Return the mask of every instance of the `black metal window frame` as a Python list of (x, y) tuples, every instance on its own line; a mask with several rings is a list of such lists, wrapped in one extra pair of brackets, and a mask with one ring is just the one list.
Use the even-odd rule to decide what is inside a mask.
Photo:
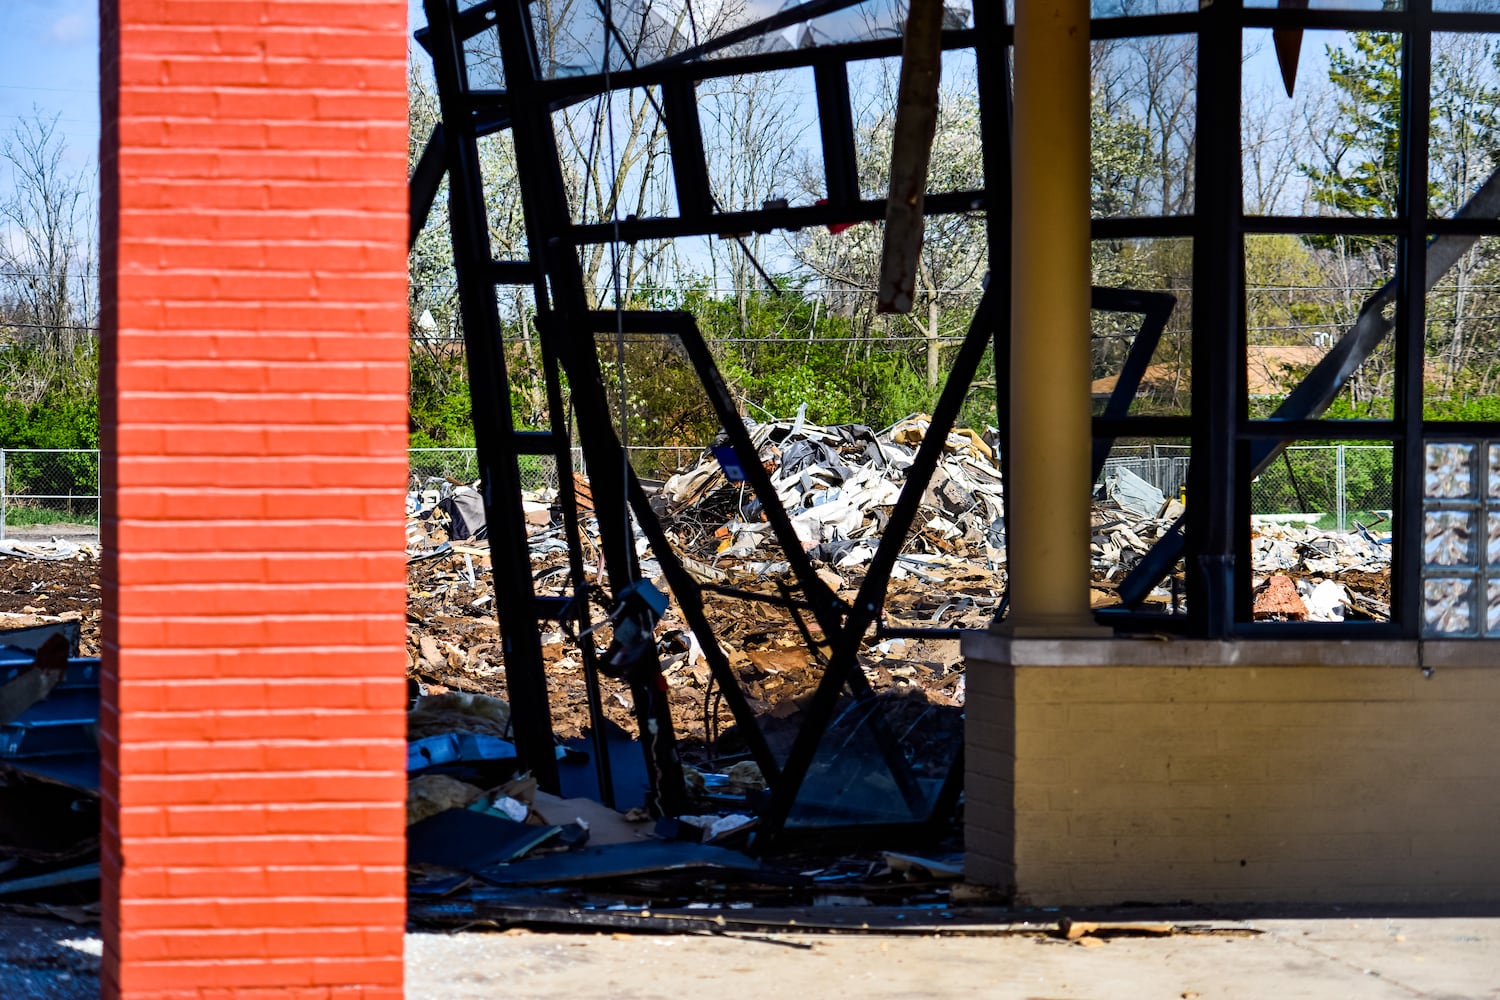
[[(1435, 12), (1431, 0), (1408, 0), (1403, 9), (1378, 11), (1250, 7), (1237, 0), (1218, 0), (1197, 13), (1097, 19), (1092, 28), (1095, 39), (1188, 34), (1196, 36), (1198, 89), (1194, 212), (1187, 217), (1095, 219), (1095, 239), (1186, 237), (1193, 239), (1192, 386), (1190, 416), (1096, 421), (1096, 436), (1188, 437), (1192, 448), (1185, 518), (1120, 586), (1125, 605), (1135, 604), (1184, 559), (1188, 613), (1183, 616), (1142, 615), (1130, 609), (1103, 613), (1100, 620), (1120, 627), (1165, 629), (1208, 638), (1418, 638), (1423, 632), (1422, 512), (1425, 447), (1430, 440), (1495, 438), (1500, 425), (1423, 420), (1423, 353), (1427, 300), (1425, 250), (1436, 237), (1500, 235), (1500, 221), (1492, 218), (1430, 218), (1427, 191), (1432, 36), (1436, 32), (1500, 33), (1500, 13)], [(1243, 207), (1241, 113), (1243, 39), (1249, 29), (1388, 31), (1402, 36), (1398, 212), (1390, 218), (1247, 215)], [(1244, 256), (1246, 235), (1275, 233), (1386, 236), (1396, 243), (1393, 340), (1396, 366), (1393, 413), (1389, 419), (1324, 420), (1308, 405), (1267, 418), (1251, 418), (1248, 403)], [(1326, 440), (1390, 440), (1393, 451), (1392, 611), (1389, 622), (1309, 623), (1253, 622), (1250, 543), (1251, 481), (1280, 447), (1311, 438)], [(1313, 371), (1296, 402), (1316, 396)]]
[[(783, 539), (800, 599), (786, 586), (780, 600), (759, 594), (729, 595), (784, 605), (807, 633), (804, 612), (826, 636), (815, 656), (826, 665), (808, 716), (784, 762), (773, 758), (701, 611), (702, 587), (683, 571), (623, 454), (606, 401), (595, 336), (609, 332), (675, 335), (687, 350), (780, 536), (791, 532), (774, 490), (754, 482), (759, 463), (691, 315), (649, 311), (596, 314), (586, 307), (577, 249), (588, 244), (785, 228), (883, 218), (884, 200), (861, 199), (856, 182), (846, 69), (849, 61), (900, 55), (899, 38), (703, 62), (666, 61), (597, 75), (548, 78), (540, 72), (527, 0), (487, 0), (459, 12), (452, 0), (425, 0), (432, 29), (417, 36), (433, 56), (443, 121), (412, 177), (412, 232), (417, 233), (445, 172), (449, 178), (450, 212), (484, 490), (496, 577), (511, 598), (497, 609), (506, 641), (505, 666), (514, 707), (519, 755), (545, 788), (556, 785), (543, 666), (534, 641), (538, 616), (589, 626), (594, 599), (610, 605), (616, 642), (600, 655), (583, 649), (591, 715), (598, 716), (598, 671), (624, 676), (634, 692), (655, 811), (674, 815), (684, 804), (683, 784), (654, 641), (620, 642), (623, 632), (649, 638), (651, 622), (635, 599), (641, 573), (624, 517), (599, 519), (611, 592), (587, 582), (578, 555), (578, 510), (572, 491), (567, 427), (538, 432), (516, 431), (504, 401), (510, 398), (493, 291), (495, 283), (531, 284), (536, 295), (539, 334), (553, 414), (562, 414), (560, 376), (566, 374), (581, 449), (593, 468), (621, 467), (625, 478), (600, 477), (592, 487), (596, 510), (634, 512), (695, 631), (705, 636), (709, 665), (772, 790), (761, 827), (763, 837), (826, 835), (835, 829), (873, 830), (872, 822), (854, 816), (792, 834), (799, 797), (843, 691), (863, 702), (875, 696), (857, 662), (860, 645), (879, 619), (890, 569), (979, 362), (992, 342), (1003, 352), (1008, 281), (992, 282), (979, 307), (906, 480), (918, 487), (903, 492), (859, 595), (846, 605), (819, 580), (794, 538)], [(702, 78), (810, 66), (815, 72), (829, 201), (826, 205), (729, 213), (718, 211), (710, 195), (693, 89)], [(570, 219), (551, 116), (561, 108), (627, 87), (654, 88), (660, 99), (678, 195), (676, 215), (581, 226)], [(532, 591), (515, 472), (518, 455), (544, 453), (557, 457), (571, 554), (572, 599), (536, 599)], [(1009, 130), (1004, 68), (979, 63), (977, 76), (990, 112), (982, 112), (987, 188), (1000, 194), (995, 205), (980, 191), (952, 192), (927, 198), (928, 214), (989, 209), (988, 241), (993, 272), (1008, 275)], [(491, 260), (476, 140), (508, 128), (519, 164), (529, 261)], [(922, 829), (951, 815), (961, 787), (961, 755), (952, 760), (938, 783), (922, 785), (910, 769), (900, 737), (874, 716), (869, 727), (910, 815), (882, 828)], [(465, 42), (494, 30), (505, 67), (505, 91), (470, 88), (465, 67)], [(961, 48), (1005, 31), (984, 9), (975, 29), (944, 33), (944, 48)], [(608, 788), (608, 751), (595, 729), (601, 790)], [(850, 6), (849, 0), (826, 0), (822, 7)]]
[[(1500, 439), (1500, 424), (1425, 424), (1421, 408), (1425, 268), (1411, 266), (1433, 235), (1500, 234), (1500, 222), (1428, 219), (1426, 134), (1413, 142), (1413, 122), (1427, 121), (1432, 30), (1500, 30), (1500, 15), (1434, 15), (1428, 0), (1394, 12), (1268, 9), (1219, 0), (1198, 12), (1095, 20), (1095, 39), (1174, 34), (1196, 37), (1198, 100), (1193, 212), (1183, 216), (1094, 220), (1095, 239), (1192, 238), (1191, 416), (1132, 416), (1128, 405), (1175, 302), (1164, 293), (1095, 288), (1093, 308), (1143, 317), (1111, 401), (1094, 421), (1094, 469), (1117, 437), (1190, 439), (1192, 447), (1187, 514), (1120, 585), (1126, 608), (1099, 616), (1116, 627), (1175, 630), (1199, 636), (1414, 637), (1420, 633), (1423, 446), (1427, 436)], [(447, 172), (455, 252), (497, 586), (522, 598), (499, 607), (519, 750), (545, 787), (556, 785), (549, 711), (534, 623), (541, 616), (589, 627), (591, 601), (609, 601), (617, 623), (635, 621), (649, 635), (650, 621), (631, 596), (640, 580), (631, 537), (613, 523), (605, 533), (610, 594), (584, 580), (566, 426), (533, 433), (513, 427), (493, 289), (497, 283), (530, 285), (535, 291), (549, 401), (562, 414), (561, 376), (568, 378), (581, 445), (593, 468), (624, 467), (605, 398), (595, 335), (629, 326), (676, 336), (692, 349), (697, 370), (732, 434), (737, 422), (691, 316), (662, 313), (599, 314), (587, 308), (576, 253), (590, 244), (799, 228), (884, 218), (885, 200), (862, 198), (854, 172), (848, 63), (900, 55), (900, 40), (892, 38), (705, 60), (679, 57), (604, 73), (548, 78), (538, 68), (527, 0), (484, 0), (459, 12), (451, 0), (426, 0), (429, 15), (443, 30), (418, 34), (434, 58), (444, 121), (412, 177), (413, 235)], [(1246, 216), (1242, 205), (1241, 50), (1247, 28), (1392, 30), (1403, 33), (1400, 212), (1390, 220)], [(1318, 407), (1251, 420), (1247, 404), (1244, 238), (1261, 232), (1383, 234), (1397, 241), (1394, 344), (1398, 357), (1397, 409), (1390, 420), (1325, 421)], [(1395, 449), (1397, 536), (1393, 618), (1380, 624), (1276, 625), (1251, 622), (1249, 538), (1251, 474), (1278, 446), (1310, 436), (1328, 439), (1390, 439)], [(828, 198), (824, 204), (722, 212), (709, 193), (703, 140), (694, 109), (696, 84), (716, 77), (809, 68), (813, 71)], [(1009, 358), (1011, 141), (1008, 49), (1013, 35), (997, 4), (978, 2), (973, 27), (943, 33), (943, 48), (975, 52), (985, 186), (928, 196), (926, 213), (985, 211), (991, 282), (908, 483), (930, 476), (947, 429), (987, 343), (997, 359)], [(676, 214), (577, 225), (569, 214), (551, 116), (557, 110), (615, 91), (644, 87), (659, 95), (676, 187)], [(808, 723), (785, 761), (773, 760), (762, 739), (750, 745), (774, 787), (764, 829), (774, 837), (786, 828), (841, 691), (860, 692), (859, 645), (878, 623), (889, 537), (852, 605), (827, 594), (799, 552), (789, 552), (800, 599), (784, 589), (781, 603), (817, 620), (830, 651)], [(519, 501), (517, 458), (548, 453), (559, 461), (574, 594), (568, 598), (535, 597)], [(602, 724), (596, 671), (614, 668), (631, 679), (642, 729), (667, 738), (647, 741), (655, 806), (670, 814), (682, 802), (681, 779), (654, 651), (642, 645), (585, 656), (591, 715)], [(529, 261), (496, 261), (490, 257), (476, 147), (479, 136), (508, 128), (520, 163)], [(464, 70), (464, 42), (482, 31), (495, 31), (506, 66), (506, 90), (473, 89)], [(668, 548), (632, 475), (593, 487), (599, 510), (634, 510), (655, 547)], [(1139, 600), (1181, 560), (1186, 564), (1187, 615), (1142, 614)], [(996, 379), (1003, 473), (1008, 474), (1009, 372)], [(961, 762), (955, 760), (925, 822), (941, 819), (956, 799)], [(672, 586), (690, 609), (703, 591), (678, 572)], [(907, 524), (921, 490), (907, 489), (891, 523)], [(1332, 383), (1299, 385), (1297, 399), (1321, 398)], [(729, 694), (736, 720), (754, 729), (750, 708)], [(712, 664), (727, 695), (736, 682), (724, 662)], [(599, 781), (608, 801), (608, 754), (599, 746)], [(747, 442), (735, 440), (744, 466), (757, 466)]]

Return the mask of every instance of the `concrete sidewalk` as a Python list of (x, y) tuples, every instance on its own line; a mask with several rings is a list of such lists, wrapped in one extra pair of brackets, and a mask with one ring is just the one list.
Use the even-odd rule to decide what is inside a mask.
[[(1101, 940), (1088, 944), (1027, 936), (941, 938), (891, 935), (709, 937), (511, 932), (412, 933), (407, 936), (407, 995), (410, 1000), (488, 1000), (506, 998), (729, 1000), (793, 1000), (962, 997), (989, 1000), (1234, 1000), (1279, 1000), (1373, 998), (1446, 1000), (1500, 998), (1500, 917), (1385, 917), (1275, 919), (1212, 923), (1233, 933)], [(90, 1000), (98, 995), (98, 936), (91, 928), (0, 913), (0, 996), (8, 1000)]]
[(1261, 933), (1096, 940), (1090, 945), (1036, 937), (777, 936), (740, 938), (510, 933), (412, 934), (407, 938), (408, 1000), (463, 1000), (467, 998), (682, 998), (686, 1000), (790, 1000), (945, 997), (1008, 998), (1162, 998), (1176, 1000), (1335, 998), (1500, 998), (1500, 917), (1383, 917), (1372, 919), (1256, 920), (1215, 925)]

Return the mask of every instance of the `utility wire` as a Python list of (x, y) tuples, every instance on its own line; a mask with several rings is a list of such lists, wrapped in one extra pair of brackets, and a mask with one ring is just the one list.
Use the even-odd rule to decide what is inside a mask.
[(45, 87), (32, 85), (0, 84), (0, 89), (11, 90), (87, 94), (98, 95), (98, 89)]
[(101, 327), (95, 326), (53, 324), (16, 323), (0, 321), (0, 330), (28, 329), (34, 330), (73, 331), (81, 331), (98, 332)]

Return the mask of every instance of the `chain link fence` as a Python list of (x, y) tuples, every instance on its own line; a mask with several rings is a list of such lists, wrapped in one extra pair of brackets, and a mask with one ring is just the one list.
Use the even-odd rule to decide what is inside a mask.
[(1190, 448), (1185, 445), (1118, 446), (1111, 449), (1095, 486), (1101, 485), (1119, 469), (1123, 468), (1150, 483), (1168, 497), (1179, 496), (1187, 482)]
[[(409, 451), (412, 488), (424, 488), (430, 481), (449, 478), (468, 483), (479, 478), (476, 449), (470, 448), (414, 448)], [(628, 448), (632, 468), (643, 480), (663, 480), (679, 470), (696, 464), (704, 452), (704, 448), (692, 446), (640, 446)], [(520, 456), (522, 488), (537, 491), (557, 488), (557, 462), (549, 456)], [(572, 451), (572, 463), (575, 470), (586, 475), (588, 470), (580, 448), (574, 447)]]
[[(1346, 531), (1355, 521), (1369, 526), (1387, 516), (1393, 505), (1393, 456), (1389, 447), (1350, 445), (1288, 447), (1250, 486), (1253, 515), (1301, 515), (1319, 527)], [(0, 450), (0, 538), (7, 527), (70, 523), (99, 524), (99, 454), (92, 450)], [(1169, 495), (1176, 495), (1187, 479), (1188, 449), (1177, 444), (1114, 448), (1105, 468), (1104, 477), (1117, 467), (1125, 467)], [(410, 463), (413, 488), (423, 488), (430, 480), (450, 478), (467, 483), (479, 478), (476, 450), (471, 448), (411, 448)], [(661, 479), (698, 460), (703, 450), (692, 447), (644, 447), (630, 449), (632, 466), (643, 479)], [(540, 491), (558, 487), (557, 462), (549, 456), (521, 456), (522, 488)], [(581, 453), (573, 449), (574, 468), (586, 472)]]
[(97, 526), (99, 522), (99, 452), (91, 450), (31, 449), (21, 450), (0, 449), (0, 538), (4, 538), (5, 528), (55, 524), (80, 524)]
[[(1355, 522), (1368, 526), (1387, 519), (1393, 506), (1393, 453), (1389, 447), (1365, 445), (1309, 445), (1289, 447), (1251, 484), (1251, 515), (1304, 522), (1323, 529), (1349, 530)], [(1189, 448), (1178, 445), (1145, 445), (1113, 448), (1098, 481), (1101, 485), (1117, 468), (1125, 468), (1170, 496), (1176, 496), (1187, 484)]]
[[(627, 448), (633, 470), (643, 480), (663, 481), (679, 470), (696, 465), (705, 450), (701, 447), (687, 446), (636, 446)], [(586, 471), (581, 454), (575, 449), (575, 468)]]
[[(99, 453), (93, 449), (0, 449), (0, 538), (4, 537), (5, 529), (53, 524), (98, 525), (100, 516)], [(423, 488), (432, 480), (450, 479), (471, 483), (479, 478), (477, 454), (474, 448), (414, 448), (409, 451), (412, 488)], [(686, 447), (631, 448), (631, 463), (642, 478), (662, 478), (681, 467), (696, 461), (702, 449)], [(550, 456), (520, 456), (522, 489), (540, 491), (558, 488), (557, 461)], [(581, 450), (573, 448), (573, 465), (580, 471), (585, 471)]]
[[(411, 448), (409, 452), (410, 488), (414, 490), (426, 488), (433, 481), (448, 480), (471, 484), (480, 478), (476, 448)], [(539, 492), (558, 488), (558, 463), (553, 456), (521, 455), (518, 460), (522, 489)], [(573, 468), (582, 470), (581, 450), (573, 448)]]
[(1388, 447), (1361, 445), (1292, 446), (1279, 455), (1251, 485), (1252, 515), (1299, 515), (1313, 525), (1325, 529), (1348, 530), (1355, 522), (1367, 526), (1387, 520), (1393, 508), (1393, 450)]

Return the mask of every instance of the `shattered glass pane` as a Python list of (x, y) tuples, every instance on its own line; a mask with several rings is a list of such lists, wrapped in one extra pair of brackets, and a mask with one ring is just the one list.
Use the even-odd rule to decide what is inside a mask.
[(1424, 563), (1431, 566), (1473, 566), (1477, 563), (1474, 539), (1475, 533), (1470, 514), (1464, 511), (1443, 511), (1427, 511), (1424, 516), (1423, 541), (1423, 553)]
[(962, 745), (962, 707), (932, 703), (919, 686), (911, 685), (857, 698), (846, 694), (820, 744), (788, 818), (787, 828), (832, 827), (878, 823), (907, 823), (927, 820)]
[[(712, 53), (714, 57), (735, 56), (839, 44), (883, 38), (900, 38), (906, 18), (908, 0), (863, 0), (819, 16), (803, 19), (763, 32)], [(813, 9), (815, 4), (789, 0), (777, 7), (772, 0), (748, 0), (743, 18), (727, 22), (722, 29), (710, 32), (715, 38), (775, 15), (793, 15), (798, 8)], [(944, 5), (943, 29), (959, 30), (972, 26), (972, 5), (964, 0), (955, 0)]]
[(1426, 447), (1426, 469), (1424, 495), (1429, 498), (1447, 499), (1472, 497), (1474, 493), (1474, 477), (1471, 470), (1474, 463), (1474, 446), (1463, 443), (1429, 443)]
[(1463, 578), (1432, 578), (1424, 581), (1424, 629), (1430, 634), (1460, 635), (1471, 634), (1474, 627), (1474, 588), (1471, 580)]
[(1199, 4), (1194, 0), (1091, 0), (1091, 16), (1095, 18), (1124, 17), (1179, 13), (1190, 13), (1199, 9)]
[(605, 35), (604, 4), (563, 0), (540, 0), (530, 5), (541, 75), (550, 78), (601, 72), (607, 48), (610, 72), (618, 72), (666, 58), (693, 46), (695, 26), (685, 4), (647, 0), (613, 0), (609, 7), (614, 30)]
[[(604, 69), (606, 49), (610, 71), (616, 72), (707, 49), (702, 55), (713, 58), (749, 55), (882, 38), (899, 38), (906, 16), (907, 0), (854, 0), (832, 11), (827, 3), (806, 3), (799, 0), (746, 0), (741, 4), (696, 9), (684, 0), (614, 0), (610, 7), (614, 30), (606, 35), (601, 4), (540, 0), (531, 6), (543, 77), (558, 77), (597, 73)], [(944, 29), (957, 30), (972, 26), (971, 4), (957, 0), (944, 6)]]
[[(1300, 5), (1306, 8), (1322, 10), (1390, 11), (1403, 9), (1404, 4), (1395, 0), (1310, 0)], [(1280, 0), (1246, 0), (1245, 5), (1248, 8), (1276, 7), (1280, 5)]]
[[(497, 33), (491, 30), (485, 30), (463, 42), (464, 68), (469, 86), (474, 89), (504, 90), (507, 86)], [(492, 22), (496, 16), (491, 12), (486, 18)]]
[[(908, 5), (906, 0), (867, 0), (843, 10), (812, 19), (783, 33), (778, 37), (786, 40), (790, 47), (802, 48), (851, 42), (884, 37), (901, 37)], [(943, 26), (947, 31), (969, 27), (973, 21), (970, 3), (945, 3)], [(794, 4), (788, 3), (781, 8), (788, 11)]]

